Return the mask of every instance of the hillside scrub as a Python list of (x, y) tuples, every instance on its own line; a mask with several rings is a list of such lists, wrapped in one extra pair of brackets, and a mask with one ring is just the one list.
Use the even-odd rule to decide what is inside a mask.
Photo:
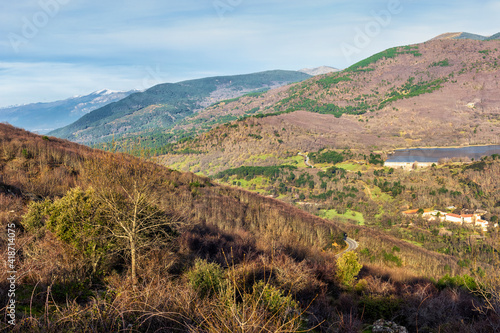
[[(313, 257), (320, 259), (320, 249), (338, 229), (333, 225), (305, 213), (289, 214), (293, 208), (268, 198), (260, 197), (250, 193), (212, 185), (209, 180), (188, 174), (183, 174), (123, 155), (105, 154), (52, 138), (48, 140), (1, 124), (3, 149), (1, 182), (2, 186), (2, 223), (15, 222), (23, 232), (19, 234), (20, 244), (29, 239), (34, 239), (23, 248), (24, 257), (19, 264), (19, 272), (24, 272), (19, 282), (26, 292), (38, 290), (34, 306), (43, 308), (42, 298), (47, 297), (59, 302), (66, 298), (85, 304), (90, 301), (97, 288), (102, 288), (114, 273), (130, 278), (130, 285), (138, 287), (152, 277), (147, 274), (149, 257), (165, 257), (180, 247), (177, 239), (198, 224), (218, 224), (222, 229), (247, 231), (260, 236), (261, 242), (254, 252), (282, 250), (298, 258)], [(157, 268), (175, 266), (177, 270), (184, 270), (178, 259), (172, 258)], [(306, 228), (313, 221), (322, 232)], [(182, 219), (184, 223), (178, 228), (171, 223)], [(29, 303), (29, 298), (19, 298), (20, 305)], [(17, 209), (14, 215), (3, 209)], [(313, 249), (303, 246), (302, 242), (313, 245)], [(48, 183), (56, 185), (49, 189)], [(36, 263), (46, 263), (43, 267)]]
[[(103, 332), (132, 330), (142, 332), (169, 330), (192, 332), (223, 331), (261, 331), (286, 332), (307, 330), (348, 332), (361, 330), (371, 324), (371, 318), (394, 315), (398, 322), (413, 330), (449, 330), (486, 329), (491, 327), (487, 315), (474, 312), (470, 305), (485, 306), (485, 300), (460, 286), (438, 287), (437, 280), (441, 275), (440, 267), (447, 263), (454, 269), (452, 257), (424, 250), (367, 228), (326, 221), (282, 202), (241, 190), (219, 185), (204, 177), (174, 171), (127, 155), (104, 153), (50, 137), (46, 139), (6, 125), (0, 125), (0, 222), (4, 225), (15, 223), (17, 251), (16, 326), (11, 328), (5, 320), (0, 323), (2, 329), (18, 332), (41, 332), (54, 331)], [(359, 254), (359, 262), (363, 264), (354, 289), (344, 287), (337, 279), (337, 270), (334, 257), (344, 229), (377, 257), (376, 247), (403, 258), (403, 266), (388, 266), (378, 259), (372, 261)], [(135, 279), (133, 272), (131, 243), (118, 241), (126, 222), (135, 217), (174, 222), (152, 236), (144, 232), (137, 252)], [(7, 272), (1, 274), (2, 286), (0, 298), (7, 305)], [(1, 238), (0, 247), (6, 254), (7, 242), (5, 234)], [(114, 213), (110, 212), (109, 202), (113, 203)], [(410, 270), (408, 265), (415, 265), (418, 269)], [(470, 169), (471, 177), (478, 171)]]
[[(179, 165), (182, 170), (189, 170), (183, 162), (191, 157), (176, 153), (188, 148), (202, 152), (196, 159), (208, 162), (189, 165), (191, 171), (204, 172), (212, 161), (231, 167), (240, 167), (236, 163), (243, 154), (250, 152), (257, 154), (275, 154), (279, 151), (316, 151), (323, 148), (344, 149), (391, 150), (397, 148), (490, 144), (497, 143), (500, 129), (495, 125), (498, 119), (496, 84), (500, 66), (498, 60), (500, 53), (497, 40), (487, 42), (468, 40), (436, 40), (420, 44), (389, 49), (373, 56), (341, 72), (323, 75), (283, 88), (271, 90), (257, 97), (245, 97), (240, 100), (208, 108), (198, 113), (177, 128), (170, 143), (174, 143), (183, 132), (199, 138), (200, 142), (190, 145), (182, 144), (165, 151), (164, 162), (168, 165)], [(257, 148), (253, 137), (244, 137), (250, 134), (261, 135)], [(275, 130), (280, 132), (280, 138), (274, 136)], [(259, 126), (260, 133), (255, 133), (255, 126)], [(481, 53), (485, 48), (489, 50), (488, 54)], [(214, 173), (222, 171), (214, 166)], [(148, 147), (154, 144), (148, 140)], [(139, 144), (139, 137), (134, 141)]]

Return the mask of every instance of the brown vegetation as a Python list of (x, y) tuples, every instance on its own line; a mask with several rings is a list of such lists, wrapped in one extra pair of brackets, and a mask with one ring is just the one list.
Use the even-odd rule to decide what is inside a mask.
[[(178, 128), (187, 129), (196, 128), (219, 117), (228, 115), (243, 116), (252, 110), (258, 109), (257, 113), (268, 114), (290, 110), (295, 112), (258, 119), (245, 120), (213, 130), (194, 141), (179, 145), (179, 152), (186, 147), (203, 153), (197, 156), (201, 163), (193, 162), (190, 155), (165, 155), (161, 162), (170, 165), (186, 161), (185, 172), (191, 165), (196, 172), (206, 170), (209, 164), (236, 166), (253, 155), (268, 154), (278, 155), (286, 151), (314, 151), (322, 148), (372, 150), (392, 150), (396, 148), (440, 146), (458, 146), (476, 144), (498, 144), (500, 135), (499, 119), (498, 77), (500, 73), (500, 42), (496, 40), (487, 42), (468, 40), (437, 40), (411, 46), (420, 56), (409, 53), (400, 54), (393, 58), (382, 58), (360, 71), (346, 71), (319, 76), (294, 85), (273, 90), (256, 97), (246, 97), (234, 102), (220, 104), (201, 111), (193, 118), (194, 122)], [(344, 114), (338, 119), (332, 114), (313, 113), (314, 106), (332, 104), (342, 107), (355, 106), (366, 105), (366, 114)], [(405, 96), (409, 93), (404, 86), (410, 81), (415, 84), (440, 81), (439, 89), (406, 98), (401, 98), (385, 103), (394, 93)], [(343, 76), (349, 76), (350, 80), (342, 80), (329, 86), (324, 84), (325, 80), (333, 80)], [(306, 100), (313, 101), (311, 107), (301, 106)], [(249, 134), (258, 135), (259, 139)]]
[[(429, 279), (441, 277), (439, 266), (454, 260), (397, 241), (389, 236), (375, 235), (368, 229), (348, 230), (352, 235), (369, 246), (383, 248), (397, 244), (406, 258), (414, 258), (402, 268), (389, 269), (377, 263), (365, 264), (358, 281), (352, 286), (343, 287), (336, 278), (332, 241), (339, 242), (340, 228), (335, 224), (273, 199), (215, 184), (206, 178), (174, 171), (125, 155), (104, 153), (52, 138), (39, 137), (6, 125), (0, 125), (1, 154), (0, 161), (0, 221), (4, 229), (10, 223), (16, 224), (17, 326), (8, 326), (6, 316), (0, 327), (19, 332), (73, 331), (84, 332), (140, 331), (243, 332), (315, 330), (329, 332), (354, 332), (382, 317), (395, 320), (414, 331), (439, 330), (446, 332), (471, 329), (486, 331), (493, 325), (487, 319), (495, 314), (475, 312), (466, 304), (484, 305), (482, 298), (471, 295), (458, 281), (445, 286)], [(102, 243), (112, 249), (95, 269), (79, 246), (92, 244), (78, 234), (80, 223), (90, 218), (98, 228), (101, 223), (121, 224), (127, 219), (119, 217), (132, 207), (144, 207), (151, 216), (178, 221), (161, 241), (142, 243), (136, 254), (136, 282), (133, 278), (129, 251), (111, 241)], [(104, 211), (75, 210), (69, 229), (57, 229), (58, 224), (68, 221), (56, 219), (70, 211), (54, 209), (74, 200), (88, 200), (84, 193), (95, 198)], [(2, 269), (0, 300), (7, 305), (7, 271)], [(118, 211), (106, 211), (106, 199), (122, 208)], [(7, 242), (5, 232), (1, 238), (0, 247), (5, 254)], [(133, 190), (143, 182), (148, 185), (136, 193), (148, 194), (135, 196)], [(136, 204), (143, 198), (147, 198), (147, 205)], [(78, 237), (64, 238), (69, 231)], [(415, 264), (414, 272), (408, 268)]]

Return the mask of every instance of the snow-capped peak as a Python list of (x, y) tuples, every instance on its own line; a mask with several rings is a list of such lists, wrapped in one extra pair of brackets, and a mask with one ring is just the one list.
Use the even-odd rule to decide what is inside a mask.
[(103, 90), (99, 90), (93, 93), (93, 94), (98, 95), (109, 95), (114, 93), (118, 93), (120, 91), (115, 91), (107, 89), (101, 89)]

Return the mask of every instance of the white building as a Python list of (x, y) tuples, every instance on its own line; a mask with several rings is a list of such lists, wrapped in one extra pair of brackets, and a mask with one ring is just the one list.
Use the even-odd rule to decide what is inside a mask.
[(475, 225), (476, 227), (481, 228), (484, 232), (488, 231), (489, 224), (488, 221), (483, 220), (479, 219), (477, 221), (476, 219)]
[(416, 162), (385, 162), (383, 166), (398, 169), (411, 170), (423, 168), (430, 167), (434, 164), (438, 164), (437, 163), (429, 162), (418, 162), (414, 161)]
[(446, 219), (444, 219), (448, 222), (459, 223), (461, 224), (463, 222), (462, 217), (463, 216), (451, 213), (447, 213), (449, 214), (446, 214)]
[(464, 223), (472, 224), (476, 220), (475, 215), (471, 214), (466, 214), (468, 215), (461, 215), (463, 222)]

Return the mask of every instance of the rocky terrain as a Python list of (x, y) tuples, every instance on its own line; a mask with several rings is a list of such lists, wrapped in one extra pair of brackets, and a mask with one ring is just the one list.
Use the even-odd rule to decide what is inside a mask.
[(339, 69), (327, 66), (319, 66), (321, 67), (313, 68), (305, 68), (298, 71), (314, 76), (321, 75), (330, 73), (340, 71)]

